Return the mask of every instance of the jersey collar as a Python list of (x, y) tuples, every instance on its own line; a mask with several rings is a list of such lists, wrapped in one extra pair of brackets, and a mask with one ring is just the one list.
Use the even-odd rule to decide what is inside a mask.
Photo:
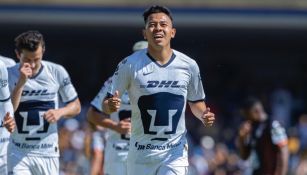
[(154, 59), (148, 52), (146, 53), (149, 59), (150, 58), (152, 61), (153, 62), (158, 66), (161, 67), (166, 67), (170, 64), (172, 63), (176, 56), (174, 52), (173, 51), (170, 59), (166, 64), (162, 65), (157, 62), (156, 59)]
[(41, 66), (39, 70), (36, 75), (35, 74), (32, 78), (31, 76), (30, 79), (34, 79), (40, 75), (40, 74), (43, 70), (44, 65), (42, 63)]

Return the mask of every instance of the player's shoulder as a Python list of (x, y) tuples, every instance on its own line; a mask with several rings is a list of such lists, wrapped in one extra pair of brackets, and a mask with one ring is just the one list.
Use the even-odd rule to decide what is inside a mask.
[(19, 74), (19, 71), (20, 63), (16, 63), (15, 65), (11, 67), (7, 67), (7, 68), (9, 75)]
[(5, 57), (0, 55), (0, 59), (4, 64), (6, 67), (11, 67), (17, 64), (16, 63), (12, 58)]
[(0, 68), (2, 69), (6, 67), (3, 61), (0, 60)]
[(6, 69), (6, 67), (4, 63), (0, 60), (0, 76), (3, 77), (4, 72)]
[(177, 61), (180, 62), (177, 64), (180, 64), (188, 66), (191, 69), (189, 70), (194, 70), (198, 68), (197, 62), (192, 58), (183, 53), (173, 49), (173, 52), (176, 56)]
[(61, 65), (60, 64), (49, 61), (43, 60), (42, 63), (43, 66), (47, 69), (53, 73), (60, 73), (64, 71), (66, 71), (66, 69)]
[(188, 63), (186, 64), (195, 65), (196, 63), (196, 61), (192, 58), (183, 53), (178, 51), (174, 49), (173, 48), (173, 52), (176, 56), (176, 58), (182, 61)]
[(50, 68), (56, 69), (63, 68), (63, 66), (57, 63), (52, 62), (50, 61), (42, 60), (42, 65), (47, 67)]

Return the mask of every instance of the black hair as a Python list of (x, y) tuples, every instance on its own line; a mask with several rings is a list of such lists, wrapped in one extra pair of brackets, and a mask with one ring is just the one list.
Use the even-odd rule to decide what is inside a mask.
[(40, 32), (36, 31), (28, 31), (23, 33), (22, 33), (15, 38), (15, 46), (18, 52), (20, 52), (24, 49), (32, 52), (37, 50), (40, 45), (42, 46), (43, 50), (45, 50), (45, 42), (43, 36)]
[(172, 22), (173, 20), (172, 15), (170, 10), (166, 7), (164, 6), (154, 5), (150, 7), (144, 11), (143, 16), (145, 24), (147, 23), (148, 18), (151, 14), (158, 13), (163, 13), (167, 15), (171, 20)]
[(251, 109), (255, 104), (260, 103), (261, 103), (260, 99), (259, 99), (255, 97), (249, 97), (245, 99), (244, 99), (241, 104), (241, 109), (245, 111), (247, 111)]

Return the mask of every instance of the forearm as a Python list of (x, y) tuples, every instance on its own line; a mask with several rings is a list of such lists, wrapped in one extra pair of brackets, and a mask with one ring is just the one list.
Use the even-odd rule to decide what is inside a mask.
[(93, 107), (90, 107), (88, 112), (87, 114), (87, 118), (89, 122), (95, 125), (101, 126), (105, 128), (110, 128), (108, 129), (116, 130), (118, 123), (109, 118), (109, 116), (108, 115), (101, 112), (98, 112), (93, 109)]
[(24, 85), (23, 85), (18, 82), (13, 91), (11, 96), (13, 108), (15, 113), (15, 111), (16, 111), (20, 103), (20, 101), (22, 94)]
[(288, 164), (288, 150), (287, 146), (283, 146), (285, 147), (281, 147), (279, 151), (278, 150), (277, 163), (275, 173), (274, 175), (285, 175), (287, 174)]
[(61, 108), (57, 109), (60, 111), (61, 115), (62, 116), (68, 118), (78, 115), (81, 111), (81, 107), (79, 99), (77, 99), (69, 103), (65, 106)]
[(201, 102), (189, 102), (190, 107), (193, 114), (193, 115), (202, 121), (202, 118), (201, 118), (206, 111), (206, 107), (207, 109), (205, 102), (203, 101), (199, 101)]

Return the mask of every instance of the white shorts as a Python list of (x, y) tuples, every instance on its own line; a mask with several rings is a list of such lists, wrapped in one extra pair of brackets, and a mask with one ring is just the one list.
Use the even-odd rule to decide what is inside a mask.
[[(106, 162), (104, 164), (104, 175), (127, 175), (127, 163), (125, 162), (110, 162), (106, 163)], [(107, 160), (103, 160), (105, 161), (109, 161)]]
[(104, 160), (104, 175), (127, 175), (127, 158), (128, 152), (126, 151), (117, 151), (112, 147), (110, 141), (106, 146)]
[(1, 156), (0, 157), (0, 175), (7, 175), (7, 156), (5, 155)]
[(128, 175), (144, 174), (149, 175), (187, 175), (188, 173), (188, 167), (186, 166), (178, 166), (168, 165), (163, 163), (158, 165), (156, 164), (142, 164), (128, 163)]
[(8, 174), (11, 175), (59, 175), (59, 158), (57, 157), (43, 157), (25, 156), (19, 155), (12, 153), (8, 156)]

